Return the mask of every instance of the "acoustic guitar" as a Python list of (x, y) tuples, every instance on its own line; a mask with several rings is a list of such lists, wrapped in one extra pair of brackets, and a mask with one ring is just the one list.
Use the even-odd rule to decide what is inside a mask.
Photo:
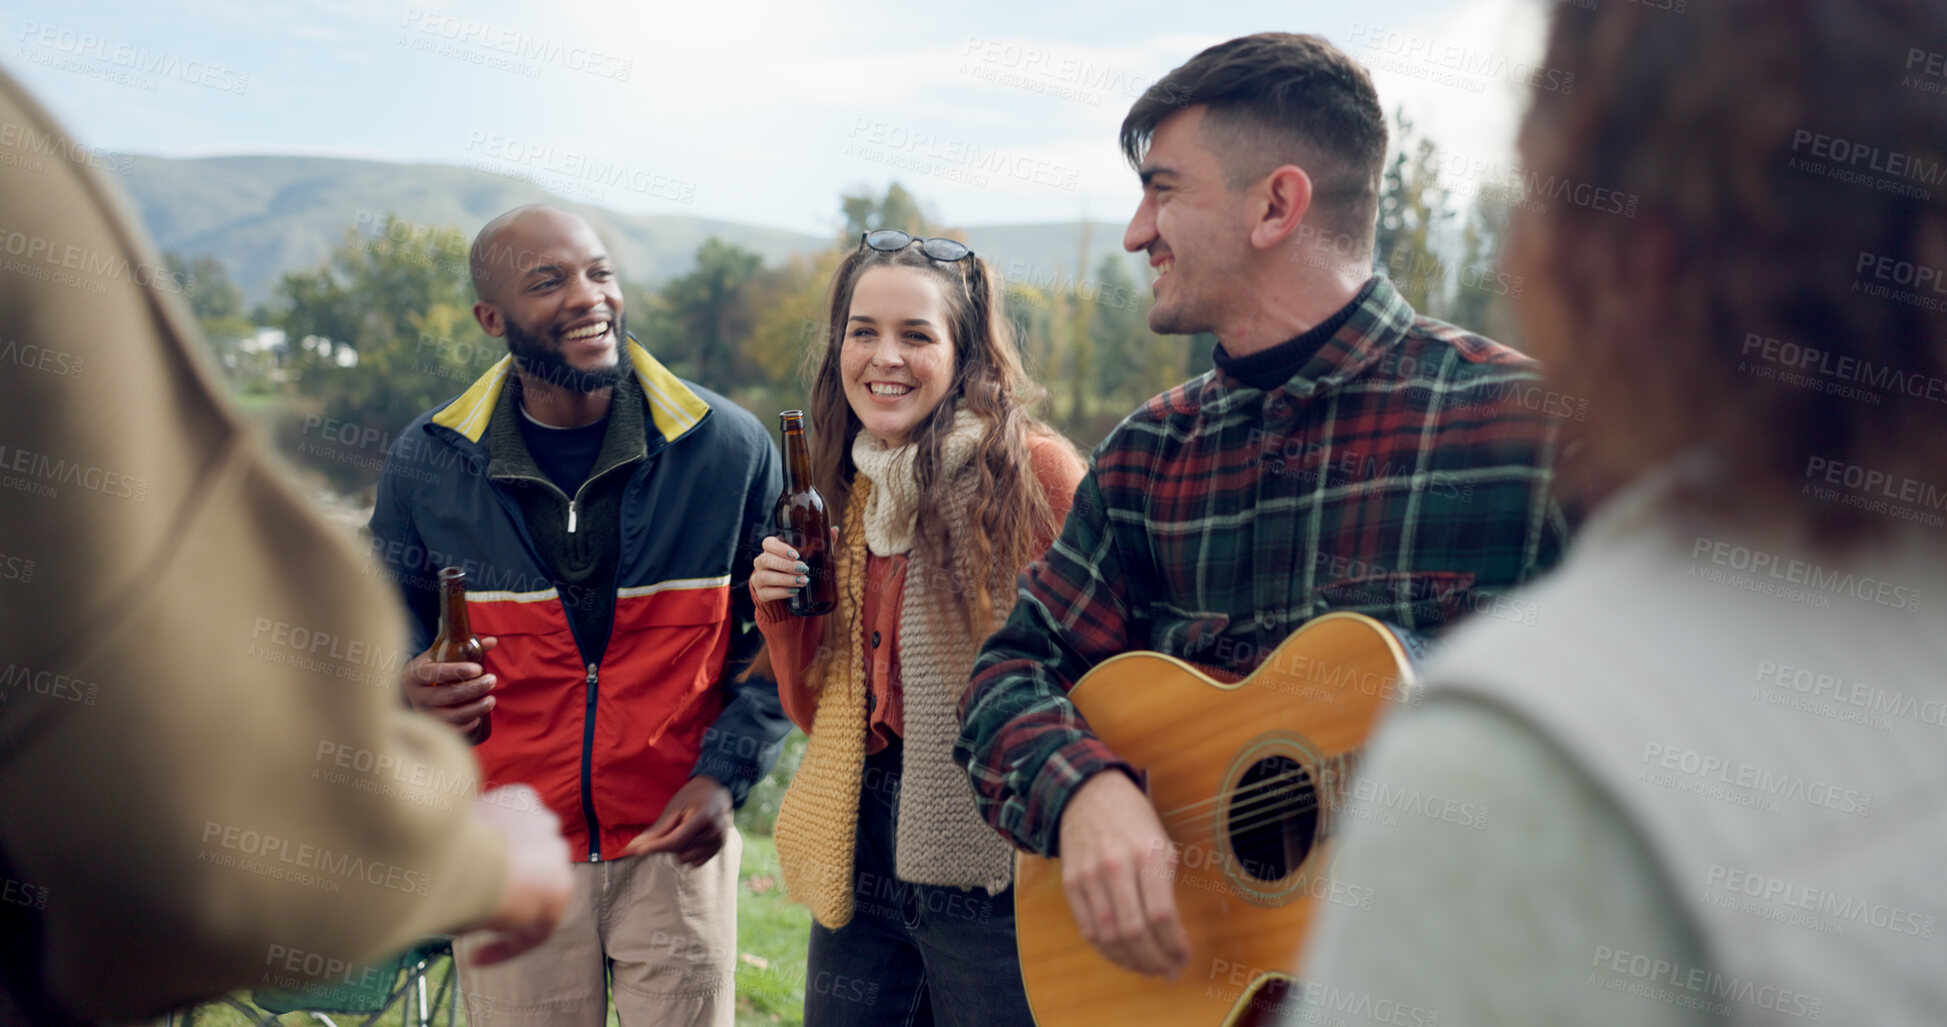
[(1019, 957), (1031, 1009), (1040, 1027), (1092, 1027), (1103, 1024), (1214, 1027), (1264, 1019), (1290, 979), (1315, 911), (1326, 901), (1360, 903), (1327, 877), (1336, 822), (1344, 811), (1343, 787), (1382, 713), (1411, 696), (1413, 639), (1367, 616), (1340, 612), (1317, 617), (1288, 637), (1248, 678), (1224, 684), (1183, 661), (1155, 653), (1126, 653), (1098, 664), (1073, 687), (1069, 697), (1105, 744), (1144, 775), (1146, 790), (1178, 852), (1173, 894), (1193, 950), (1185, 972), (1174, 982), (1139, 975), (1112, 964), (1082, 938), (1063, 888), (1059, 860), (1017, 856), (1016, 903)]

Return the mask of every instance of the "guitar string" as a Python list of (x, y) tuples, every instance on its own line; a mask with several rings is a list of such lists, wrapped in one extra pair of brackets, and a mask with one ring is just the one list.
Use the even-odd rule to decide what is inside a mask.
[[(1314, 787), (1309, 800), (1280, 807), (1279, 802), (1286, 801), (1286, 796), (1275, 794), (1263, 794), (1235, 803), (1226, 809), (1206, 811), (1190, 817), (1162, 817), (1166, 825), (1188, 830), (1221, 814), (1237, 817), (1229, 826), (1232, 831), (1246, 830), (1267, 823), (1306, 813), (1318, 808), (1317, 791)], [(1273, 778), (1230, 793), (1263, 792), (1279, 783)], [(1248, 815), (1238, 816), (1244, 811), (1249, 811)]]
[[(1268, 808), (1255, 811), (1248, 817), (1230, 822), (1227, 829), (1231, 832), (1240, 832), (1300, 816), (1320, 808), (1319, 804), (1314, 801), (1285, 808)], [(1200, 817), (1190, 821), (1169, 822), (1164, 826), (1181, 831), (1199, 830), (1202, 824), (1214, 818)]]
[[(1259, 795), (1233, 804), (1226, 809), (1205, 811), (1189, 817), (1169, 814), (1159, 815), (1166, 825), (1189, 830), (1222, 814), (1238, 816), (1240, 811), (1251, 810), (1250, 814), (1234, 821), (1230, 826), (1231, 831), (1245, 830), (1312, 811), (1320, 806), (1316, 798), (1318, 789), (1314, 786), (1311, 800), (1270, 811), (1285, 797), (1275, 794)], [(1307, 777), (1309, 772), (1301, 770), (1284, 773), (1238, 789), (1231, 790), (1209, 799), (1179, 807), (1180, 812), (1234, 795), (1265, 792), (1285, 781)]]
[(1185, 804), (1168, 811), (1159, 812), (1160, 817), (1167, 818), (1179, 815), (1201, 807), (1220, 802), (1229, 797), (1264, 786), (1274, 784), (1283, 780), (1312, 776), (1309, 770), (1302, 767), (1295, 771), (1287, 771), (1248, 786), (1220, 791), (1208, 798)]

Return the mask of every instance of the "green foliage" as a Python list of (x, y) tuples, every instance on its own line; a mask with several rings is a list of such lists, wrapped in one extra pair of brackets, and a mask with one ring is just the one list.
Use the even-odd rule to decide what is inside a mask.
[(1472, 182), (1473, 203), (1465, 209), (1455, 209), (1455, 200), (1465, 194), (1442, 179), (1440, 149), (1431, 139), (1419, 134), (1410, 120), (1401, 113), (1395, 114), (1395, 136), (1401, 145), (1383, 176), (1374, 257), (1375, 271), (1387, 275), (1415, 310), (1508, 343), (1515, 328), (1507, 300), (1519, 295), (1521, 285), (1499, 267), (1508, 225), (1508, 207), (1513, 193), (1490, 182)]
[(806, 908), (790, 902), (783, 887), (774, 844), (768, 835), (744, 835), (738, 906), (737, 1024), (801, 1024), (806, 983), (806, 956), (811, 918)]
[(897, 182), (892, 182), (883, 197), (875, 199), (869, 192), (848, 193), (841, 198), (841, 213), (846, 222), (841, 241), (855, 245), (863, 232), (884, 228), (899, 229), (916, 236), (938, 234), (928, 221), (917, 200)]
[(763, 267), (760, 256), (712, 236), (699, 248), (695, 270), (668, 283), (661, 293), (665, 305), (646, 342), (653, 342), (652, 350), (677, 373), (726, 394), (740, 372), (739, 347), (753, 333), (758, 313), (751, 300)]
[(772, 832), (784, 792), (802, 760), (808, 737), (794, 728), (786, 739), (777, 762), (770, 774), (753, 786), (743, 806), (735, 815), (736, 826), (745, 833), (769, 836)]
[(1446, 191), (1438, 175), (1437, 146), (1422, 135), (1414, 146), (1408, 142), (1415, 137), (1412, 122), (1401, 113), (1396, 114), (1396, 135), (1402, 145), (1383, 175), (1374, 256), (1376, 266), (1390, 277), (1401, 295), (1418, 311), (1430, 310), (1430, 298), (1439, 292), (1448, 270), (1431, 248), (1432, 235), (1439, 223), (1448, 217)]
[[(504, 353), (504, 345), (481, 334), (470, 314), (473, 298), (465, 257), (467, 242), (456, 229), (407, 239), (368, 237), (352, 231), (324, 265), (313, 271), (284, 275), (276, 290), (280, 324), (287, 336), (286, 372), (293, 392), (349, 438), (390, 439), (422, 411), (455, 395), (486, 366), (481, 356)], [(347, 490), (373, 483), (384, 451), (376, 445), (327, 446), (320, 460), (315, 439), (298, 439), (291, 447), (340, 487)]]
[(209, 351), (239, 390), (260, 391), (267, 385), (274, 362), (269, 355), (257, 352), (245, 345), (246, 340), (254, 340), (256, 322), (249, 316), (242, 291), (230, 278), (222, 262), (212, 256), (191, 257), (168, 251), (163, 256), (165, 266), (178, 279), (191, 284), (184, 293)]

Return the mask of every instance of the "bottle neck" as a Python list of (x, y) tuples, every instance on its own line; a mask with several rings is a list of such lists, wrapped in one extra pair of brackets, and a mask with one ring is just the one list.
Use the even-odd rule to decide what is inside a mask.
[(471, 634), (468, 620), (464, 581), (459, 582), (441, 581), (443, 612), (442, 622), (448, 634), (459, 638)]
[(799, 491), (811, 487), (811, 469), (805, 432), (802, 427), (787, 428), (783, 431), (786, 471), (791, 491)]

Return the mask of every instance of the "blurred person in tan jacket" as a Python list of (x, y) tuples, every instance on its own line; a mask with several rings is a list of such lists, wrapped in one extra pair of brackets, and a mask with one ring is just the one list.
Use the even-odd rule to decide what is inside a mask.
[(397, 689), (406, 633), (400, 605), (357, 548), (307, 508), (221, 394), (181, 297), (195, 284), (166, 269), (79, 148), (6, 74), (0, 74), (0, 1023), (68, 1023), (149, 1015), (237, 987), (339, 976), (429, 934), (468, 929), (496, 930), (487, 957), (506, 959), (545, 939), (567, 902), (571, 880), (556, 820), (529, 789), (504, 789), (475, 799), (476, 764), (454, 733), (403, 706)]

